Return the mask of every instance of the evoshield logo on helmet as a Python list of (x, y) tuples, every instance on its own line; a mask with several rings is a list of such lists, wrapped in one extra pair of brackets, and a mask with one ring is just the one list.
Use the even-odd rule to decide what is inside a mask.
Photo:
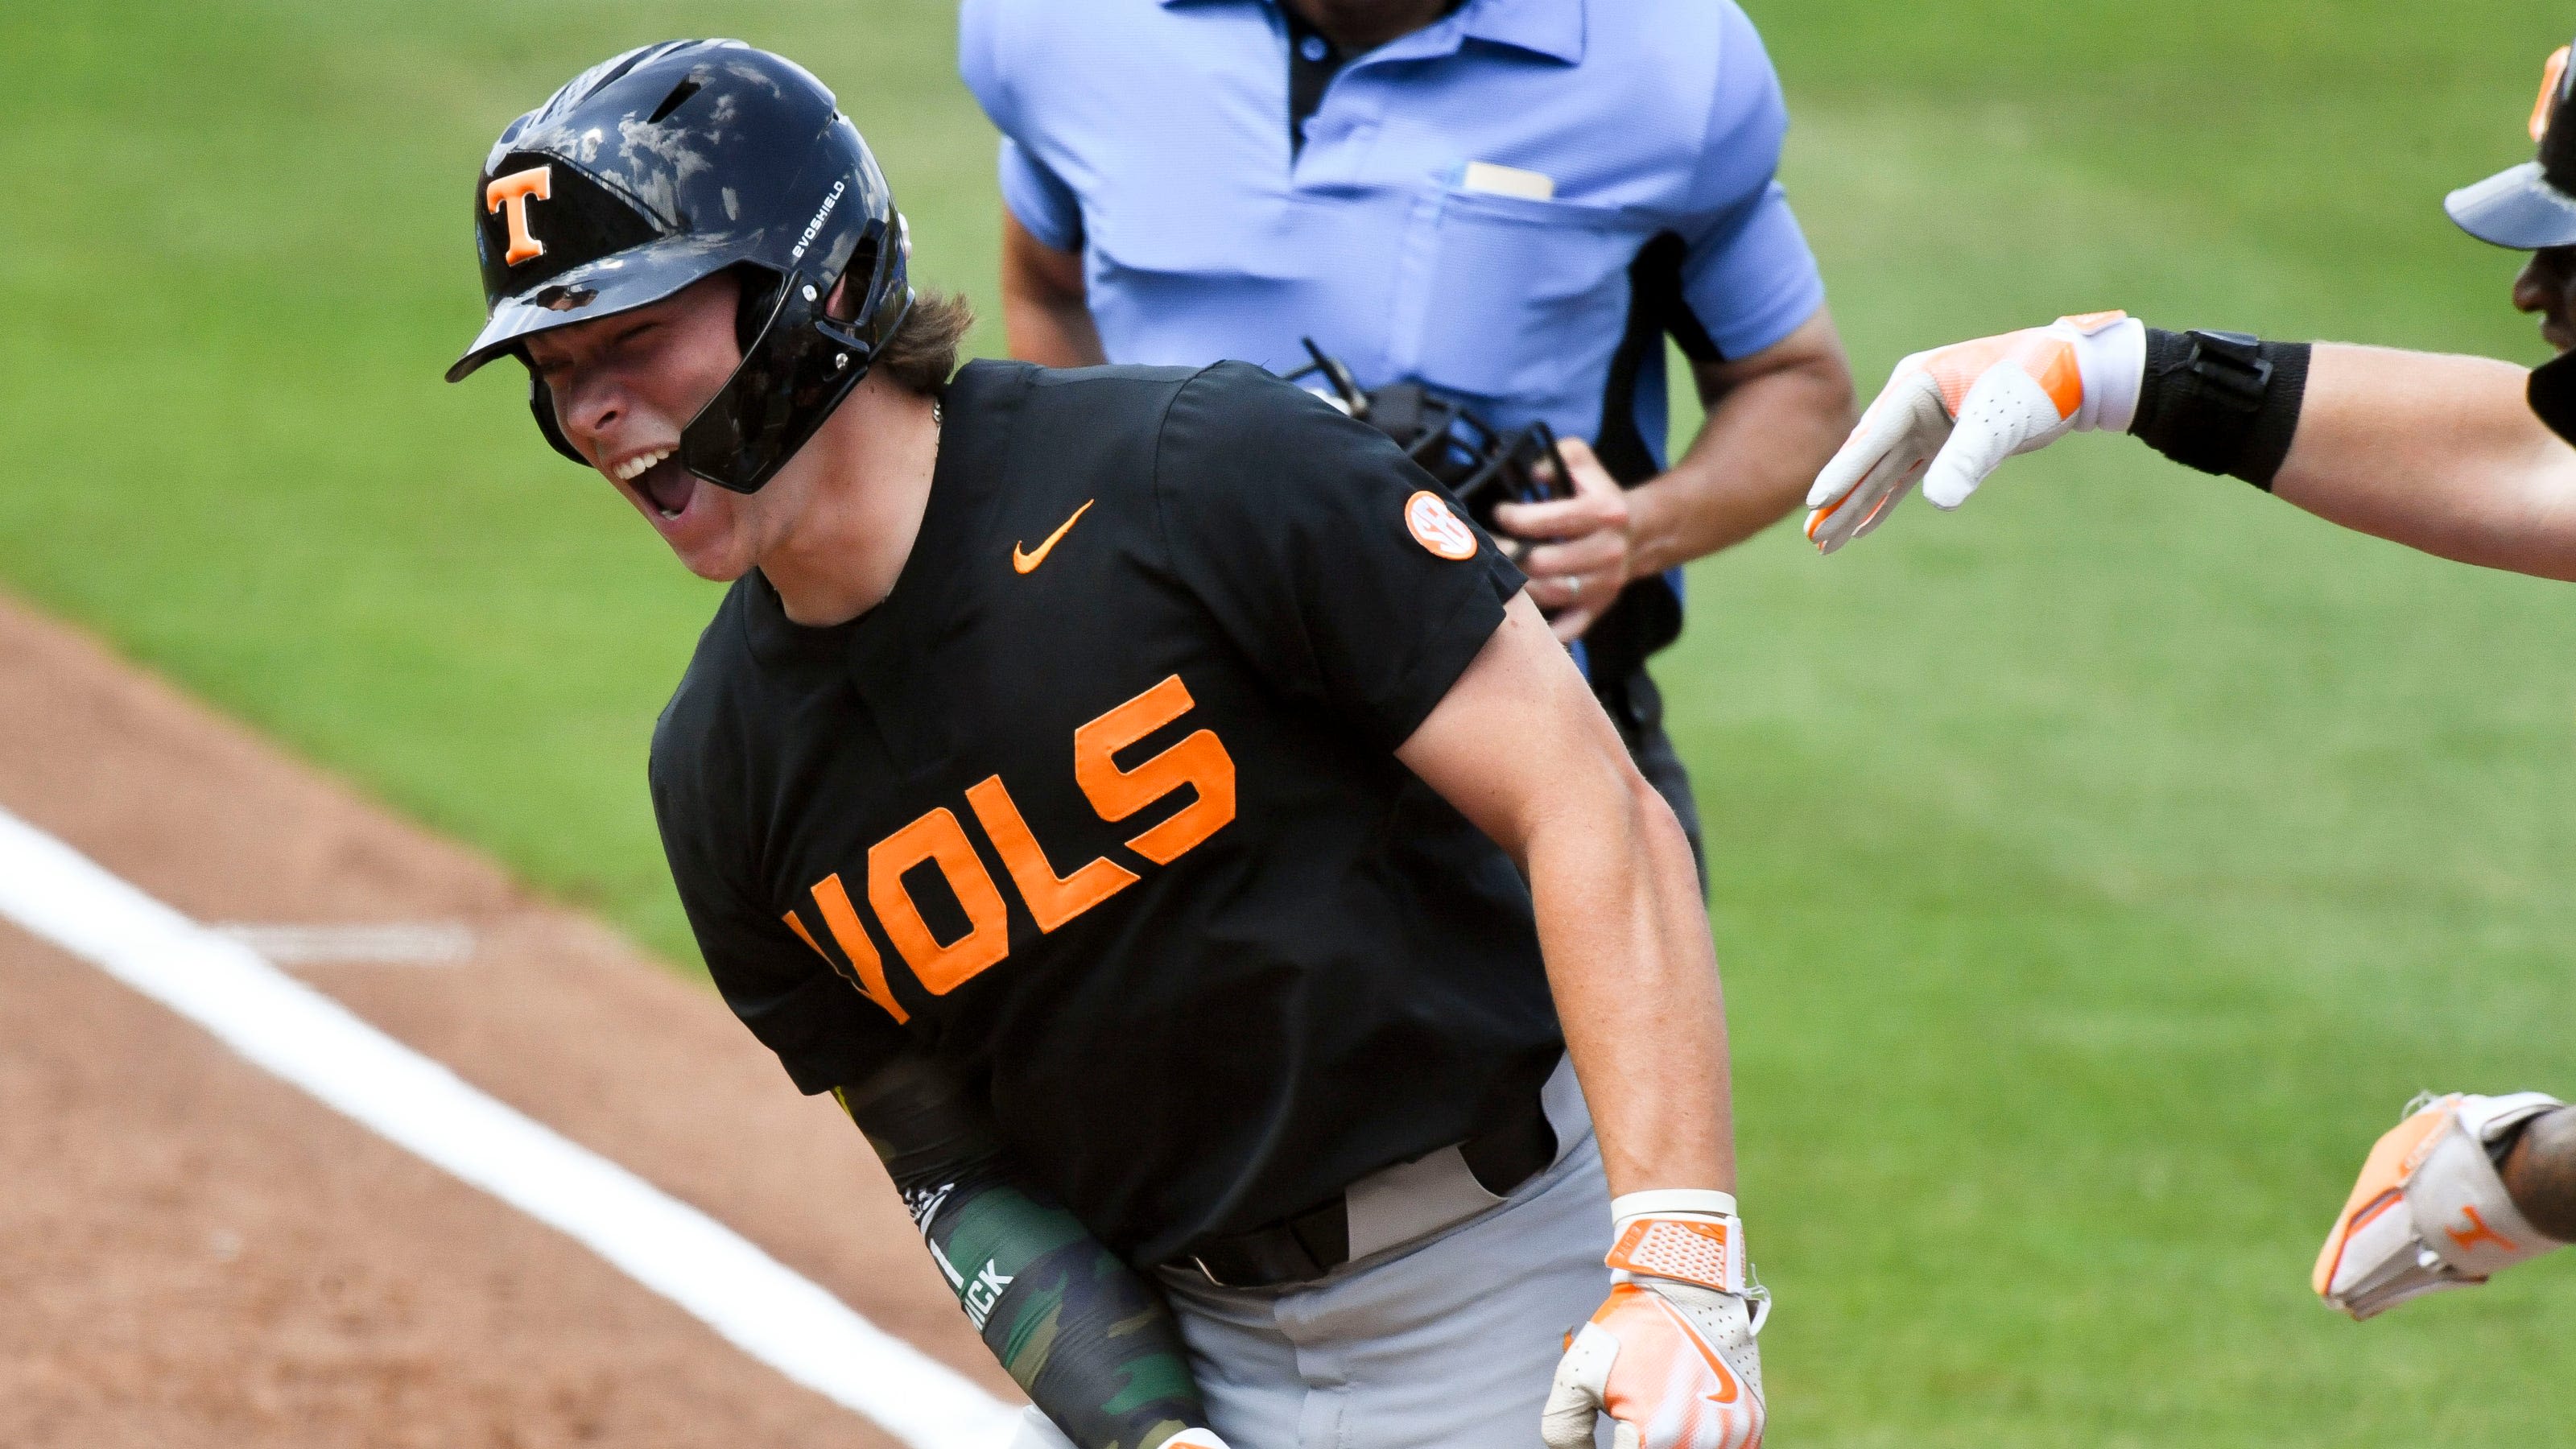
[(546, 249), (543, 242), (533, 237), (527, 225), (527, 204), (530, 199), (550, 199), (552, 166), (541, 165), (494, 179), (486, 189), (486, 211), (500, 211), (505, 208), (509, 244), (504, 263), (513, 266), (543, 255)]
[(800, 238), (799, 242), (791, 251), (791, 259), (801, 260), (846, 189), (846, 182), (836, 182)]

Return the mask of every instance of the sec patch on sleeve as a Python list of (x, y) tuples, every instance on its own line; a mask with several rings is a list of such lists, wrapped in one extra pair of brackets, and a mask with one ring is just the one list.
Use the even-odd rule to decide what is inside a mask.
[(1475, 534), (1440, 495), (1429, 490), (1420, 490), (1411, 495), (1404, 508), (1406, 525), (1414, 539), (1429, 552), (1443, 559), (1461, 561), (1476, 557), (1478, 544)]

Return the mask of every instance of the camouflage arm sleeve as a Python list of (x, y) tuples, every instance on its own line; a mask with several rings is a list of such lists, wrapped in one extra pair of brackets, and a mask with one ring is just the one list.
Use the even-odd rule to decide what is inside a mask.
[(1156, 1449), (1175, 1433), (1207, 1422), (1170, 1310), (1155, 1287), (1107, 1250), (1068, 1211), (1014, 1181), (992, 1125), (971, 1095), (924, 1058), (905, 1057), (833, 1093), (885, 1162), (935, 1260), (988, 1347), (1042, 1411), (1082, 1449)]

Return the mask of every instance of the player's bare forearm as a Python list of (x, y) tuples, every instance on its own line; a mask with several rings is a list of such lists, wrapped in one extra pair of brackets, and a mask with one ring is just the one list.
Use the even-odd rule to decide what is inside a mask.
[(1005, 208), (1002, 219), (1003, 232), (1001, 286), (1006, 341), (1011, 357), (1052, 367), (1080, 367), (1105, 363), (1105, 353), (1088, 306), (1081, 254), (1054, 250), (1041, 242)]
[(1205, 1412), (1168, 1306), (1154, 1287), (1097, 1241), (1071, 1213), (1018, 1184), (987, 1120), (968, 1095), (924, 1058), (894, 1060), (865, 1080), (833, 1091), (883, 1160), (939, 1267), (987, 1346), (1036, 1405), (1082, 1449), (1156, 1449), (1182, 1430), (1205, 1425)]
[[(1531, 883), (1540, 940), (1567, 1044), (1592, 1112), (1613, 1193), (1677, 1186), (1732, 1190), (1735, 1174), (1726, 1027), (1717, 967), (1688, 843), (1668, 806), (1639, 775), (1608, 718), (1527, 595), (1512, 600), (1503, 626), (1398, 754), (1405, 763), (1511, 854)], [(1519, 747), (1498, 754), (1489, 742), (1513, 738)]]
[(2329, 521), (2458, 561), (2565, 580), (2576, 580), (2576, 453), (2534, 416), (2524, 396), (2529, 374), (2519, 366), (2487, 359), (2322, 343), (2314, 348), (2297, 430), (2272, 491)]
[(1849, 433), (1856, 415), (1853, 380), (1847, 356), (1829, 313), (1822, 308), (1782, 341), (1751, 357), (1693, 368), (1707, 418), (1686, 453), (1666, 473), (1630, 492), (1629, 503), (1635, 518), (1631, 577), (1644, 577), (1722, 550), (1756, 534), (1798, 506), (1817, 472)]

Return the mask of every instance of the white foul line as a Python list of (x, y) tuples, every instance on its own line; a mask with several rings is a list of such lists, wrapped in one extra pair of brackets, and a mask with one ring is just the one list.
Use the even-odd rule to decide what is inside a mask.
[(327, 996), (285, 975), (246, 946), (200, 926), (6, 811), (0, 809), (0, 914), (195, 1022), (246, 1058), (398, 1144), (571, 1237), (785, 1376), (876, 1422), (915, 1449), (994, 1449), (1008, 1441), (1022, 1417), (954, 1371), (880, 1330), (828, 1293), (702, 1212), (469, 1085), (447, 1068), (370, 1025)]

